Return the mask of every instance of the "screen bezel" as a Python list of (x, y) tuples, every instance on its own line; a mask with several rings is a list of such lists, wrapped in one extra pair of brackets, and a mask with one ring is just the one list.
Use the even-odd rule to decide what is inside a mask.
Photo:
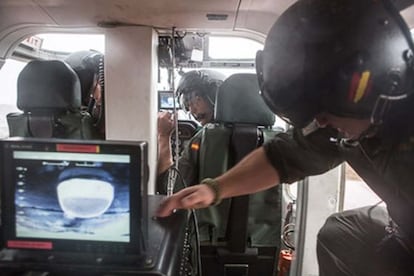
[[(146, 209), (147, 201), (147, 142), (94, 141), (50, 139), (14, 138), (0, 140), (1, 157), (2, 161), (0, 175), (2, 180), (1, 189), (2, 242), (3, 248), (13, 249), (46, 250), (57, 252), (70, 252), (118, 254), (122, 253), (131, 254), (138, 254), (142, 253), (144, 247), (147, 219)], [(130, 196), (129, 200), (130, 204), (130, 242), (95, 241), (67, 239), (58, 239), (28, 238), (16, 237), (15, 195), (16, 183), (12, 171), (15, 171), (15, 163), (13, 157), (13, 152), (17, 150), (48, 152), (78, 152), (82, 153), (93, 148), (98, 148), (98, 154), (126, 154), (130, 156)], [(57, 145), (65, 145), (64, 150), (57, 150)], [(13, 246), (9, 246), (11, 241), (13, 241)]]

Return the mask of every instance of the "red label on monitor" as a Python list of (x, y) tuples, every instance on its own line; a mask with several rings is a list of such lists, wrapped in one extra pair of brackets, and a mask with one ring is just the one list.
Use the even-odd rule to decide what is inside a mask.
[(10, 248), (18, 248), (37, 249), (41, 249), (50, 250), (54, 247), (53, 246), (52, 242), (48, 242), (28, 241), (22, 241), (14, 240), (10, 240), (8, 241), (7, 242), (7, 247)]
[(57, 147), (57, 151), (64, 152), (73, 152), (92, 153), (99, 153), (100, 149), (101, 148), (97, 145), (89, 145), (71, 144), (57, 144), (56, 147)]

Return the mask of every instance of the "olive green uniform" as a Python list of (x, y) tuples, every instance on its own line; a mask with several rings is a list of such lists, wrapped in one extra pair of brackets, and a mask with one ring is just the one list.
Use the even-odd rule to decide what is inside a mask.
[[(275, 246), (280, 244), (281, 205), (280, 188), (273, 188), (250, 196), (248, 222), (248, 239), (251, 246)], [(200, 240), (205, 241), (216, 242), (221, 240), (225, 237), (227, 224), (227, 218), (231, 199), (227, 199), (218, 205), (196, 211), (199, 226)], [(193, 148), (191, 145), (195, 144), (200, 145), (202, 132), (200, 131), (189, 140), (189, 144), (184, 146), (184, 149), (178, 163), (178, 169), (180, 173), (174, 188), (174, 192), (181, 190), (186, 186), (196, 185), (200, 182), (198, 162), (199, 162), (199, 152), (198, 148)], [(157, 185), (157, 191), (162, 194), (166, 194), (167, 189), (168, 173), (166, 172), (158, 176)], [(211, 175), (210, 177), (216, 177), (216, 175)]]
[[(318, 254), (320, 270), (320, 275), (413, 275), (413, 263), (407, 260), (414, 260), (414, 132), (411, 126), (413, 116), (407, 112), (402, 120), (395, 120), (391, 127), (384, 126), (375, 137), (363, 139), (352, 144), (339, 143), (338, 132), (331, 128), (320, 128), (305, 137), (301, 131), (296, 130), (291, 133), (280, 134), (264, 146), (267, 158), (279, 173), (281, 182), (290, 183), (300, 180), (307, 176), (320, 174), (329, 170), (345, 161), (358, 173), (377, 195), (383, 199), (387, 206), (388, 212), (376, 206), (355, 211), (349, 211), (331, 216), (321, 230), (318, 237)], [(389, 218), (393, 221), (392, 226), (387, 225)]]

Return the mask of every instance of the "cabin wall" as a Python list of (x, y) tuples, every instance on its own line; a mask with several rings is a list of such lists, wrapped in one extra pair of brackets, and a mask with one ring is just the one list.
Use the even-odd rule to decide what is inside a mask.
[(148, 142), (149, 148), (150, 184), (148, 188), (150, 193), (154, 193), (154, 183), (156, 167), (157, 145), (156, 133), (157, 119), (157, 93), (156, 89), (157, 79), (157, 49), (158, 37), (156, 33), (152, 28), (146, 27), (117, 27), (119, 28), (107, 29), (105, 33), (105, 80), (106, 128), (106, 140), (127, 140), (132, 141), (143, 140)]

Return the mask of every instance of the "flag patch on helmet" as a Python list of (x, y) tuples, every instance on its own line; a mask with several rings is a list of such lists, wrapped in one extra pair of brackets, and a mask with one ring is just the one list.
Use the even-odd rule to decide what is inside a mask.
[(371, 76), (369, 71), (365, 71), (361, 73), (359, 72), (355, 72), (352, 77), (350, 87), (348, 93), (348, 98), (351, 102), (355, 103), (359, 102), (362, 98), (368, 94), (371, 88)]

